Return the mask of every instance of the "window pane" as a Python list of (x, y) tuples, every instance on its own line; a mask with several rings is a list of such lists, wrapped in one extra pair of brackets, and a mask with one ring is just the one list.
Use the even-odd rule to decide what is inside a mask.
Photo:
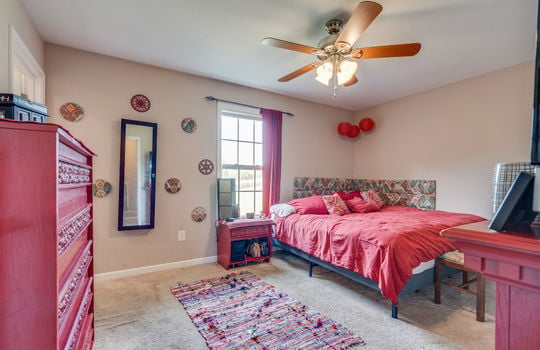
[(235, 190), (237, 189), (238, 183), (238, 170), (234, 169), (222, 169), (221, 173), (221, 177), (224, 178), (231, 178), (235, 179)]
[(224, 164), (237, 164), (237, 142), (231, 141), (222, 141), (221, 146), (221, 163)]
[(254, 189), (254, 171), (252, 170), (240, 170), (240, 183), (239, 187), (238, 187), (240, 191), (253, 191)]
[(256, 121), (255, 124), (255, 137), (254, 141), (262, 143), (262, 121)]
[(239, 125), (239, 135), (238, 139), (240, 140), (253, 142), (254, 136), (253, 123), (255, 123), (251, 120), (245, 119), (238, 119)]
[(262, 172), (261, 170), (256, 170), (255, 173), (255, 190), (261, 191), (263, 190), (262, 181), (263, 183)]
[(262, 192), (255, 192), (255, 212), (258, 213), (262, 211)]
[(253, 165), (254, 161), (253, 156), (253, 143), (240, 142), (238, 143), (239, 147), (239, 160), (238, 164), (245, 165)]
[(220, 178), (237, 178), (237, 170), (235, 169), (222, 169)]
[(255, 163), (253, 164), (257, 165), (262, 166), (263, 162), (262, 149), (262, 144), (254, 144), (255, 148)]
[(237, 139), (237, 118), (227, 117), (222, 117), (221, 122), (221, 138), (224, 139)]
[(244, 215), (249, 212), (253, 212), (255, 211), (254, 204), (254, 192), (240, 192), (240, 204), (239, 202), (240, 210), (240, 215)]

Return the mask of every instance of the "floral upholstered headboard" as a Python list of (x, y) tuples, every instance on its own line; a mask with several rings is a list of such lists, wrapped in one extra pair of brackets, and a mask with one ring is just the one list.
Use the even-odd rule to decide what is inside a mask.
[(435, 209), (436, 205), (436, 180), (382, 180), (360, 179), (332, 178), (300, 177), (294, 177), (293, 198), (300, 198), (315, 195), (321, 195), (330, 194), (340, 190), (347, 192), (358, 190), (363, 191), (374, 188), (387, 205), (401, 205), (425, 209)]

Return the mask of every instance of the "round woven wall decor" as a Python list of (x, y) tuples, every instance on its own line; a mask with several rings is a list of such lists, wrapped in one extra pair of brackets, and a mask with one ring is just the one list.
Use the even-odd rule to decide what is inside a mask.
[(82, 107), (75, 103), (70, 102), (63, 104), (60, 108), (60, 112), (63, 118), (67, 120), (75, 122), (81, 120), (83, 117), (83, 112), (84, 114)]
[(92, 185), (93, 195), (99, 198), (102, 198), (106, 196), (112, 191), (112, 187), (110, 183), (102, 179), (99, 179)]
[(134, 95), (131, 99), (131, 105), (133, 109), (139, 112), (146, 112), (150, 109), (151, 105), (150, 101), (146, 96), (141, 94), (136, 94), (138, 95)]
[(198, 167), (200, 172), (205, 175), (208, 175), (212, 173), (214, 169), (214, 165), (213, 162), (208, 159), (204, 159), (200, 161)]
[(184, 131), (188, 133), (192, 133), (196, 130), (197, 126), (197, 124), (195, 120), (191, 118), (186, 118), (181, 121), (181, 126)]
[(205, 209), (201, 207), (198, 207), (194, 209), (191, 214), (192, 220), (196, 222), (200, 222), (204, 221), (207, 215), (206, 211)]
[(165, 182), (164, 186), (166, 191), (172, 194), (179, 192), (181, 189), (181, 184), (179, 179), (175, 178), (170, 178)]

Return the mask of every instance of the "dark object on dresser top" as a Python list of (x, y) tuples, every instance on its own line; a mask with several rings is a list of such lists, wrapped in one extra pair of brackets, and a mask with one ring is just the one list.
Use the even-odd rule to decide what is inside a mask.
[(48, 111), (47, 106), (37, 103), (31, 101), (18, 95), (5, 93), (0, 93), (0, 118), (5, 118), (20, 121), (33, 121), (43, 123), (45, 123), (48, 115)]

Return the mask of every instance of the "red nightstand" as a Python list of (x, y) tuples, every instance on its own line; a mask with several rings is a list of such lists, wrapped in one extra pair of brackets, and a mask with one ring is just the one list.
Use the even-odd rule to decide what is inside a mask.
[[(269, 261), (272, 256), (272, 229), (273, 221), (269, 219), (238, 219), (232, 222), (219, 221), (217, 229), (218, 249), (218, 263), (227, 269), (237, 264), (241, 264), (254, 261), (265, 260)], [(259, 257), (252, 257), (245, 253), (246, 245), (255, 240), (262, 244), (266, 243), (267, 251)]]

